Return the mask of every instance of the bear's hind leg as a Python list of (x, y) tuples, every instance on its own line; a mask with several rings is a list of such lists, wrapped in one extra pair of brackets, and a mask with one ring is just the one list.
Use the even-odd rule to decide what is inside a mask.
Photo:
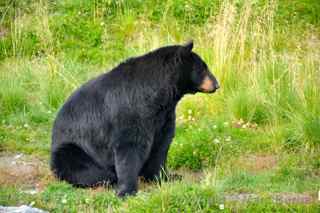
[(79, 147), (77, 145), (69, 143), (63, 145), (53, 152), (51, 158), (51, 168), (55, 174), (59, 179), (64, 180), (70, 183), (75, 186), (82, 187), (88, 187), (93, 186), (102, 185), (106, 183), (113, 184), (117, 182), (116, 174), (114, 168), (107, 169), (97, 164), (91, 156), (90, 156)]

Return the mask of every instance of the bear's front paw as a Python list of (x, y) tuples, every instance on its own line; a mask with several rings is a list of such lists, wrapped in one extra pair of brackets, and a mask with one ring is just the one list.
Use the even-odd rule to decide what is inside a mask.
[(135, 195), (136, 193), (136, 191), (127, 191), (123, 190), (125, 191), (119, 191), (117, 192), (117, 196), (122, 198), (128, 196)]
[(119, 187), (117, 194), (117, 196), (121, 197), (132, 196), (130, 195), (135, 195), (137, 191), (138, 190), (133, 187), (129, 187), (123, 186), (121, 187)]

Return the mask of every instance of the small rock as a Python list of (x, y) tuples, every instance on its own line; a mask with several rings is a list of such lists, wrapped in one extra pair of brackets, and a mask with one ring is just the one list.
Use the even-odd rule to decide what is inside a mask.
[(0, 213), (47, 213), (49, 212), (36, 208), (30, 207), (26, 205), (23, 205), (19, 207), (10, 207), (0, 206)]
[(24, 155), (22, 154), (17, 154), (14, 158), (14, 159), (18, 159), (22, 157)]
[(314, 200), (313, 199), (310, 195), (306, 194), (292, 193), (277, 193), (272, 196), (272, 200), (277, 203), (310, 203)]
[(25, 193), (33, 195), (38, 193), (39, 192), (35, 189), (31, 189), (23, 191)]
[(224, 210), (224, 204), (220, 204), (219, 207), (220, 210)]
[(242, 202), (255, 201), (259, 199), (259, 196), (257, 194), (249, 193), (241, 193), (237, 194), (234, 194), (226, 195), (225, 198), (226, 201), (231, 201)]

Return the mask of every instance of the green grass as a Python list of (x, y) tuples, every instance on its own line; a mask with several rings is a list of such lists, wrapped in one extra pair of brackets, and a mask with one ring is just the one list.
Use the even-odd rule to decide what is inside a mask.
[[(190, 39), (194, 39), (196, 52), (203, 57), (221, 84), (221, 89), (213, 95), (198, 94), (184, 97), (177, 109), (177, 126), (176, 135), (168, 156), (168, 165), (171, 170), (185, 168), (189, 173), (204, 172), (201, 181), (166, 183), (162, 185), (152, 184), (140, 191), (137, 196), (124, 200), (117, 199), (112, 190), (97, 191), (73, 188), (67, 184), (51, 180), (46, 182), (44, 190), (34, 196), (23, 192), (24, 184), (0, 186), (0, 205), (12, 205), (34, 203), (35, 206), (55, 212), (125, 211), (130, 212), (213, 212), (219, 209), (224, 194), (246, 192), (259, 194), (263, 198), (258, 202), (240, 203), (225, 203), (224, 211), (313, 212), (319, 211), (319, 204), (275, 204), (270, 197), (272, 193), (281, 192), (307, 193), (315, 197), (320, 187), (320, 134), (320, 69), (320, 8), (317, 0), (268, 1), (190, 0), (186, 1), (174, 0), (141, 2), (137, 0), (122, 1), (97, 0), (93, 1), (63, 0), (59, 1), (29, 0), (25, 1), (3, 1), (0, 5), (0, 152), (20, 152), (48, 161), (50, 150), (50, 134), (52, 123), (59, 108), (74, 89), (91, 78), (111, 68), (128, 57), (139, 55), (163, 45), (182, 43)], [(265, 169), (255, 169), (256, 162), (250, 162), (250, 156), (271, 156), (277, 159), (275, 165)]]
[(291, 211), (306, 212), (317, 212), (320, 206), (316, 204), (302, 205), (304, 204), (275, 204), (268, 195), (263, 195), (258, 202), (249, 201), (241, 204), (233, 202), (224, 202), (222, 198), (216, 195), (217, 193), (211, 188), (201, 186), (198, 184), (172, 183), (164, 185), (147, 192), (139, 192), (137, 196), (128, 198), (125, 200), (118, 199), (113, 192), (98, 192), (90, 190), (76, 189), (65, 183), (52, 183), (41, 193), (36, 195), (32, 195), (24, 193), (15, 188), (10, 188), (0, 189), (1, 195), (1, 204), (6, 205), (24, 203), (31, 204), (35, 206), (49, 210), (51, 212), (134, 212), (213, 212), (220, 211), (220, 205), (224, 203), (225, 212), (237, 211), (244, 212), (257, 210), (256, 211), (272, 212), (276, 211), (281, 212)]

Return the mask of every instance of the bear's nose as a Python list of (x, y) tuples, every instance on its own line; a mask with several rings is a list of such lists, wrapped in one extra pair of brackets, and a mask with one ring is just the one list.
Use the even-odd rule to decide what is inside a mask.
[(215, 90), (219, 89), (220, 87), (219, 83), (217, 81), (215, 85)]
[(214, 83), (210, 78), (209, 76), (206, 76), (202, 82), (200, 86), (200, 90), (203, 92), (213, 92), (215, 89)]

